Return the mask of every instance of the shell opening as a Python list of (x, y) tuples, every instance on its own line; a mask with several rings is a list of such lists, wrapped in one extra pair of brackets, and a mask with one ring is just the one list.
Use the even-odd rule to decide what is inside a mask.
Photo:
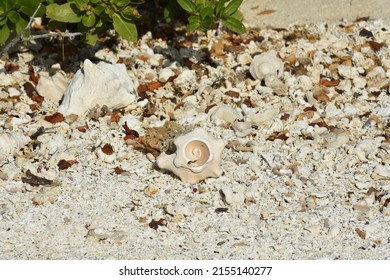
[(185, 154), (188, 160), (186, 164), (190, 167), (198, 167), (204, 165), (208, 160), (210, 156), (210, 151), (206, 143), (203, 142), (199, 140), (195, 140), (188, 142), (185, 148)]

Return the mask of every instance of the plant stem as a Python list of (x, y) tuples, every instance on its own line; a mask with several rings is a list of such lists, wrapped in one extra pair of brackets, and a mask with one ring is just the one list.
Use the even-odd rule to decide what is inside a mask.
[(0, 53), (2, 55), (7, 52), (11, 48), (21, 41), (26, 33), (31, 27), (33, 20), (41, 7), (42, 3), (39, 3), (39, 4), (31, 17), (27, 25), (20, 35), (18, 36), (17, 36), (7, 44), (4, 46)]

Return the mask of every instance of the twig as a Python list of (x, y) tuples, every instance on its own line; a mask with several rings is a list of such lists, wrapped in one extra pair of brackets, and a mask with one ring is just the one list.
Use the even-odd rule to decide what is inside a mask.
[(66, 38), (70, 38), (72, 39), (73, 37), (85, 35), (93, 30), (88, 30), (84, 32), (76, 32), (72, 33), (66, 32), (54, 32), (38, 35), (32, 35), (28, 37), (24, 38), (22, 38), (22, 41), (27, 41), (45, 38), (56, 37)]
[(42, 3), (39, 3), (38, 7), (37, 8), (34, 12), (29, 21), (27, 25), (20, 35), (16, 37), (12, 40), (6, 45), (3, 48), (1, 52), (1, 56), (2, 55), (7, 52), (8, 52), (8, 50), (14, 46), (20, 41), (24, 38), (24, 36), (26, 33), (31, 27), (33, 20), (41, 7)]
[(36, 35), (32, 35), (28, 37), (24, 37), (27, 31), (31, 28), (33, 20), (41, 6), (41, 2), (31, 17), (26, 27), (20, 35), (16, 37), (12, 40), (6, 45), (3, 48), (0, 52), (1, 56), (7, 52), (11, 48), (21, 41), (29, 41), (38, 39), (54, 37), (67, 38), (73, 38), (77, 36), (82, 36), (94, 30), (92, 29), (88, 29), (87, 31), (83, 32), (77, 32), (73, 33), (65, 32), (51, 32), (44, 34)]

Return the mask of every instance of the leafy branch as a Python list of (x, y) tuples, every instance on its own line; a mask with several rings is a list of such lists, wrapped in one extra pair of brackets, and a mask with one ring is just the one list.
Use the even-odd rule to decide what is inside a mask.
[[(112, 26), (122, 38), (131, 41), (136, 41), (138, 37), (136, 22), (141, 16), (136, 8), (146, 0), (0, 0), (0, 46), (5, 44), (15, 31), (16, 37), (3, 47), (2, 53), (6, 52), (18, 42), (51, 37), (68, 37), (83, 36), (87, 43), (94, 45), (98, 39), (98, 35), (106, 32)], [(244, 0), (169, 0), (164, 10), (164, 15), (167, 22), (171, 21), (176, 7), (180, 7), (189, 13), (188, 22), (188, 31), (192, 32), (196, 30), (206, 31), (210, 29), (214, 23), (220, 21), (226, 27), (234, 32), (241, 33), (245, 32), (245, 28), (242, 22), (242, 15), (238, 9)], [(45, 26), (49, 33), (29, 36), (33, 20), (36, 16), (49, 20)], [(78, 32), (68, 32), (68, 30), (74, 30)]]

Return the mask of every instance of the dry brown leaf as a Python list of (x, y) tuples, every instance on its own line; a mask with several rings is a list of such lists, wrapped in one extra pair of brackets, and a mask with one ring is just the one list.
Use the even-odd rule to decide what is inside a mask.
[(30, 63), (28, 67), (29, 71), (29, 76), (31, 81), (36, 85), (37, 85), (39, 78), (36, 74), (34, 68)]
[(104, 153), (108, 155), (111, 155), (115, 152), (114, 151), (111, 145), (109, 144), (105, 144), (101, 149), (103, 153)]
[(328, 87), (338, 86), (340, 82), (339, 80), (333, 80), (325, 79), (321, 79), (319, 83), (321, 85)]
[(73, 165), (74, 164), (78, 162), (74, 160), (67, 160), (61, 159), (58, 163), (57, 165), (59, 169), (59, 170), (63, 170), (67, 169)]
[(44, 120), (49, 122), (53, 124), (54, 124), (64, 121), (64, 117), (61, 113), (57, 112), (57, 113), (45, 117)]
[(275, 10), (267, 9), (262, 11), (258, 13), (256, 14), (258, 15), (264, 15), (271, 14), (277, 11)]
[(25, 183), (29, 184), (32, 186), (48, 185), (52, 183), (53, 181), (48, 179), (39, 177), (33, 174), (32, 174), (30, 170), (27, 170), (26, 175), (25, 173), (26, 177), (21, 177), (22, 182)]
[(157, 81), (152, 81), (147, 84), (147, 88), (149, 91), (153, 91), (156, 90), (161, 87), (161, 83)]
[(366, 232), (365, 232), (362, 230), (358, 228), (355, 228), (355, 232), (358, 234), (361, 239), (366, 239)]

